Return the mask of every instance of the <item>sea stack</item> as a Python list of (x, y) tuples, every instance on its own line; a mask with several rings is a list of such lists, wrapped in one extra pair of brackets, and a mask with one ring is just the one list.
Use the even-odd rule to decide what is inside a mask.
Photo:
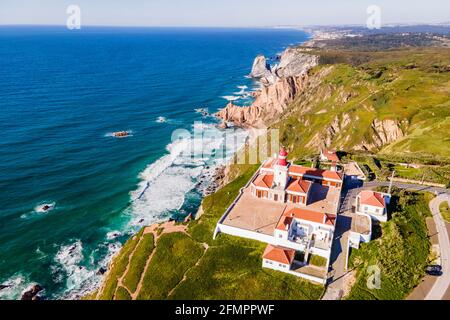
[(252, 70), (249, 76), (253, 78), (262, 78), (267, 76), (270, 75), (271, 71), (270, 70), (270, 66), (267, 61), (266, 57), (262, 55), (258, 55), (255, 59), (252, 68)]

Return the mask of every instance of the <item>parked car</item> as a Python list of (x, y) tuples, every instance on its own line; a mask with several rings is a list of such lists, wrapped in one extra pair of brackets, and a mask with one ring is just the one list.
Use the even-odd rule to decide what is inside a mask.
[(442, 267), (439, 265), (431, 265), (426, 268), (426, 274), (433, 276), (441, 276), (442, 274)]

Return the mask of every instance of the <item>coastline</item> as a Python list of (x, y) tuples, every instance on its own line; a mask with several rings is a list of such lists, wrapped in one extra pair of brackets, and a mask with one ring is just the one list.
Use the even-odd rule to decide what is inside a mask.
[[(171, 218), (162, 221), (158, 221), (146, 226), (143, 226), (141, 230), (156, 229), (161, 227), (172, 226), (177, 223), (179, 223), (186, 228), (190, 221), (196, 221), (200, 220), (204, 212), (203, 205), (205, 197), (207, 197), (215, 193), (236, 178), (231, 171), (231, 159), (244, 149), (249, 146), (251, 147), (258, 137), (258, 133), (253, 130), (255, 128), (251, 126), (240, 126), (235, 123), (235, 126), (245, 131), (247, 135), (246, 142), (232, 154), (227, 163), (219, 164), (209, 167), (210, 177), (211, 180), (209, 186), (204, 190), (200, 204), (195, 214), (189, 214), (186, 218), (189, 220), (179, 221), (177, 222)], [(110, 260), (107, 267), (107, 271), (102, 276), (100, 283), (100, 285), (86, 293), (81, 299), (91, 298), (93, 293), (98, 292), (104, 285), (111, 268), (120, 253), (120, 249)], [(293, 46), (289, 45), (282, 51), (284, 52), (290, 48), (295, 47), (302, 46), (304, 43), (313, 39), (311, 34), (305, 42), (301, 42)], [(262, 91), (261, 82), (262, 81), (258, 80), (259, 88), (254, 92), (252, 92), (253, 97)], [(223, 122), (215, 124), (218, 129), (227, 130), (233, 130), (233, 128), (223, 128)], [(140, 231), (132, 235), (129, 239), (133, 239)], [(220, 120), (216, 113), (214, 115), (215, 120)], [(204, 176), (208, 179), (208, 175)]]

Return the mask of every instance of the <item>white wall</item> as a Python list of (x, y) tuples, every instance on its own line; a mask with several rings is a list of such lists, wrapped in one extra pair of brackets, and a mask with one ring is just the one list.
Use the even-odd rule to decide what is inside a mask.
[[(283, 265), (276, 262), (265, 259), (263, 259), (262, 267), (286, 273), (317, 283), (323, 285), (325, 284), (327, 279), (324, 279), (320, 278), (310, 275), (302, 273), (295, 272), (291, 270), (289, 265)], [(284, 266), (286, 267), (281, 267)]]
[(283, 264), (278, 262), (265, 259), (263, 259), (263, 267), (268, 268), (279, 271), (286, 272), (290, 270), (290, 265), (286, 264)]

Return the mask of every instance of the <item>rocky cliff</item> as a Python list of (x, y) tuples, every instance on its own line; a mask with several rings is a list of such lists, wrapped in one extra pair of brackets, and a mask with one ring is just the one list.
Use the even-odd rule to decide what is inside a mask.
[(299, 49), (289, 48), (279, 57), (279, 63), (271, 67), (264, 56), (259, 56), (255, 59), (250, 76), (258, 78), (261, 83), (261, 89), (254, 94), (255, 99), (251, 106), (245, 107), (238, 106), (230, 103), (215, 115), (226, 122), (232, 122), (238, 126), (247, 127), (255, 127), (259, 128), (264, 127), (285, 111), (287, 107), (305, 87), (308, 82), (308, 71), (312, 68), (318, 65), (319, 57), (313, 55), (302, 53)]

